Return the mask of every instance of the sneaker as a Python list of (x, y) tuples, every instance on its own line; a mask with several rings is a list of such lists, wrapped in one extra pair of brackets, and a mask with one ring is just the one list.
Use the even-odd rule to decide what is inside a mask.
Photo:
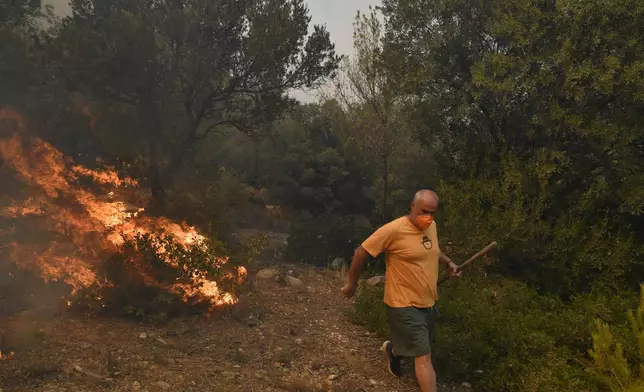
[(403, 375), (403, 371), (401, 362), (401, 358), (394, 356), (392, 350), (393, 346), (390, 341), (385, 341), (382, 346), (381, 350), (385, 355), (387, 359), (388, 363), (388, 368), (391, 374), (395, 376), (400, 377)]

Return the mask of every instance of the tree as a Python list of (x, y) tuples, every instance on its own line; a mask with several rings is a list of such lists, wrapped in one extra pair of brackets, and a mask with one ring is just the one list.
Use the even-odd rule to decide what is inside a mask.
[(149, 179), (155, 210), (163, 211), (166, 184), (172, 181), (173, 174), (180, 166), (193, 158), (201, 142), (219, 125), (232, 125), (249, 131), (256, 122), (267, 123), (275, 119), (290, 102), (286, 95), (287, 90), (314, 86), (335, 70), (339, 61), (326, 29), (316, 25), (308, 36), (310, 18), (303, 0), (227, 0), (186, 2), (175, 0), (153, 1), (127, 0), (72, 0), (73, 15), (63, 21), (57, 42), (62, 74), (74, 89), (133, 109), (139, 117), (141, 147), (145, 148)]
[(502, 237), (503, 244), (495, 270), (528, 281), (542, 290), (568, 295), (599, 285), (612, 288), (637, 285), (644, 267), (641, 257), (644, 242), (643, 209), (642, 176), (634, 171), (643, 164), (642, 87), (642, 42), (631, 38), (643, 34), (644, 8), (636, 1), (581, 2), (478, 1), (448, 0), (444, 2), (384, 0), (382, 9), (387, 21), (386, 48), (402, 67), (400, 83), (414, 97), (415, 117), (423, 121), (422, 141), (436, 153), (444, 184), (444, 200), (450, 212), (445, 233), (457, 239), (465, 233), (481, 242)]
[(29, 100), (28, 96), (30, 91), (37, 85), (41, 84), (38, 66), (38, 58), (42, 49), (40, 45), (46, 34), (44, 30), (40, 28), (41, 22), (45, 22), (52, 17), (51, 9), (47, 8), (41, 9), (40, 3), (29, 0), (16, 0), (0, 3), (0, 86), (0, 105), (20, 106)]
[(340, 77), (335, 80), (335, 95), (346, 111), (351, 113), (352, 125), (351, 136), (363, 152), (363, 156), (376, 164), (382, 182), (381, 193), (381, 212), (383, 221), (390, 218), (389, 209), (390, 179), (392, 168), (392, 157), (409, 145), (411, 133), (407, 122), (403, 120), (402, 109), (408, 95), (398, 87), (396, 80), (387, 69), (382, 44), (382, 26), (375, 11), (371, 10), (369, 15), (357, 14), (354, 24), (354, 40), (355, 56), (345, 59)]

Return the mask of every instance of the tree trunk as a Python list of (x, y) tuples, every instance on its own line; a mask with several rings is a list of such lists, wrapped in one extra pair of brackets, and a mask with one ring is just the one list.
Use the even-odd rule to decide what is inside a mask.
[(157, 117), (157, 113), (152, 106), (147, 106), (144, 110), (146, 117), (145, 123), (147, 127), (146, 132), (148, 148), (149, 165), (148, 169), (149, 183), (151, 194), (150, 204), (147, 210), (154, 215), (164, 215), (166, 211), (166, 191), (161, 168), (160, 166), (159, 137), (157, 134), (161, 128)]
[(149, 208), (150, 212), (156, 215), (163, 215), (166, 211), (166, 192), (159, 166), (158, 149), (158, 144), (156, 140), (152, 139), (149, 142), (149, 153), (150, 158), (149, 169), (151, 197), (151, 200)]
[(254, 174), (254, 183), (257, 188), (259, 188), (260, 165), (259, 154), (260, 149), (259, 142), (259, 138), (256, 138), (252, 141), (254, 141)]
[(382, 176), (383, 182), (383, 202), (382, 209), (383, 221), (386, 222), (389, 220), (388, 211), (388, 190), (389, 186), (388, 182), (389, 178), (388, 173), (388, 156), (385, 154), (382, 155), (383, 165), (383, 172)]

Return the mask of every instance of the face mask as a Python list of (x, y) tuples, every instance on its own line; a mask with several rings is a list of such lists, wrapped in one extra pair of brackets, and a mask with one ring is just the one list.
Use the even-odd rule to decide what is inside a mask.
[(425, 230), (430, 227), (433, 221), (433, 216), (431, 215), (420, 215), (416, 218), (416, 222), (419, 227), (423, 230)]

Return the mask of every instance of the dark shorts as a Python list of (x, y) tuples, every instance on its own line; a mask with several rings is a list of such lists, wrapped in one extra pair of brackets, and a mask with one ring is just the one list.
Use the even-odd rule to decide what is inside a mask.
[(386, 306), (389, 325), (391, 332), (391, 339), (396, 356), (411, 357), (419, 357), (430, 353), (434, 330), (440, 313), (436, 306), (429, 308), (418, 308), (414, 307), (394, 308)]

